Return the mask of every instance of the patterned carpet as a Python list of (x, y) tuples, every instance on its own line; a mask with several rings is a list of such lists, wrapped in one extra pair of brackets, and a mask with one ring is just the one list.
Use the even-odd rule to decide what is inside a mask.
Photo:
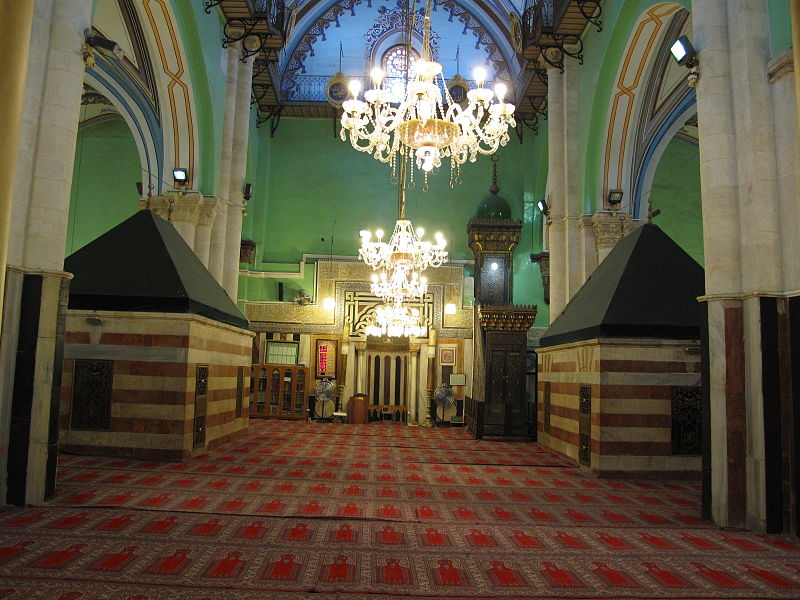
[(248, 438), (180, 463), (61, 456), (57, 499), (44, 506), (0, 510), (0, 599), (121, 600), (237, 600), (334, 597), (344, 599), (422, 597), (453, 598), (800, 598), (800, 543), (796, 538), (717, 529), (699, 518), (699, 485), (692, 482), (593, 479), (534, 444), (498, 443), (471, 440), (463, 429), (426, 429), (394, 424), (349, 425), (255, 420)]

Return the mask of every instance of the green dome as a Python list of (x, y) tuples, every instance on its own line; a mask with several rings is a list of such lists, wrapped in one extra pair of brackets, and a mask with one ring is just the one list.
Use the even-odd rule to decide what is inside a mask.
[(496, 193), (492, 193), (485, 198), (478, 209), (477, 214), (477, 218), (486, 218), (507, 219), (511, 219), (511, 209), (507, 201)]

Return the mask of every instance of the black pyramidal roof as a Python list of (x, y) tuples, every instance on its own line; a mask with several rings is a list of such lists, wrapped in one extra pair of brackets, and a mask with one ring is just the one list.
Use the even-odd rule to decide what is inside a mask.
[(65, 261), (65, 271), (75, 274), (70, 286), (69, 308), (98, 310), (193, 313), (241, 328), (247, 328), (250, 323), (171, 224), (148, 210), (142, 210), (71, 255)]
[(567, 305), (541, 338), (541, 346), (548, 346), (604, 337), (650, 337), (670, 339), (700, 339), (701, 312), (697, 297), (704, 294), (704, 269), (656, 225), (646, 224), (629, 234), (618, 243)]

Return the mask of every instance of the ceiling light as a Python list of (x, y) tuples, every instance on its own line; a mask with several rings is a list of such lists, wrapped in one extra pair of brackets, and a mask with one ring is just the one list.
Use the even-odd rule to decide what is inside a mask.
[(456, 314), (457, 310), (456, 304), (452, 303), (447, 303), (444, 308), (444, 314)]
[(323, 308), (327, 310), (332, 310), (336, 307), (336, 303), (335, 299), (330, 297), (326, 297), (323, 301)]
[[(352, 98), (343, 102), (340, 137), (344, 141), (349, 139), (354, 149), (372, 154), (375, 159), (392, 165), (393, 178), (396, 178), (397, 161), (415, 160), (417, 168), (423, 170), (426, 180), (423, 190), (427, 190), (427, 174), (442, 165), (442, 158), (450, 158), (451, 187), (460, 181), (460, 166), (467, 161), (475, 161), (478, 154), (492, 154), (509, 141), (508, 129), (516, 126), (513, 114), (516, 106), (503, 101), (508, 88), (499, 82), (493, 91), (482, 86), (486, 75), (484, 68), (474, 74), (478, 87), (467, 92), (468, 105), (463, 108), (452, 99), (443, 78), (441, 65), (431, 60), (430, 41), (430, 23), (431, 1), (427, 0), (424, 21), (424, 32), (420, 59), (416, 61), (413, 77), (410, 73), (406, 88), (406, 97), (398, 104), (391, 102), (389, 90), (383, 84), (383, 73), (378, 69), (373, 69), (372, 76), (374, 87), (364, 93), (364, 100), (358, 100), (361, 84), (355, 79), (349, 87)], [(407, 35), (407, 55), (410, 55), (410, 35)]]

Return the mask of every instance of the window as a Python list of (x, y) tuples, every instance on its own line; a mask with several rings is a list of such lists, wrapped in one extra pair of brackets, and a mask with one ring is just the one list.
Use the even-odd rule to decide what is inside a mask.
[(407, 56), (407, 48), (403, 45), (397, 45), (388, 49), (383, 55), (381, 62), (381, 67), (384, 71), (385, 77), (384, 85), (390, 95), (392, 101), (400, 102), (404, 98), (405, 92), (405, 79), (407, 67), (411, 73), (409, 78), (413, 78), (413, 72), (414, 66), (419, 57), (417, 53), (412, 49), (411, 51), (410, 62)]
[(283, 364), (296, 365), (298, 357), (298, 344), (290, 342), (275, 342), (269, 341), (267, 344), (267, 358), (266, 362), (269, 364)]

